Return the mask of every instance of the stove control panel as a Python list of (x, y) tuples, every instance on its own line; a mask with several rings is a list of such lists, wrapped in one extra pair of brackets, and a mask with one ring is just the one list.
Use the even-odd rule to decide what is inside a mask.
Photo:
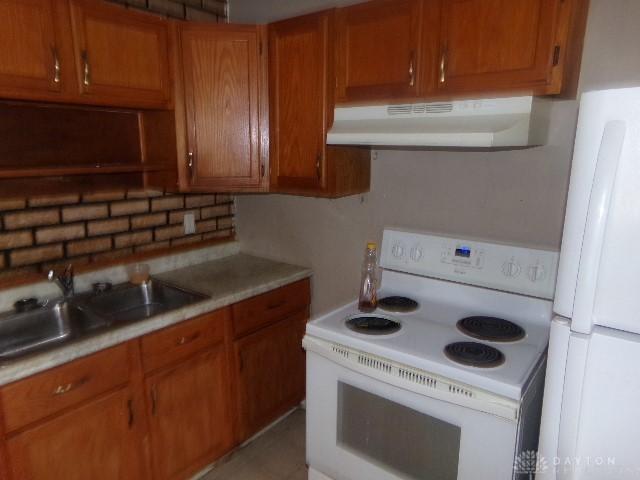
[(501, 290), (543, 298), (552, 299), (554, 295), (559, 252), (471, 240), (391, 229), (387, 229), (384, 233), (380, 259), (380, 263), (383, 268)]
[(472, 268), (481, 269), (484, 264), (484, 251), (481, 247), (469, 242), (457, 242), (443, 245), (443, 249), (441, 253), (441, 258), (443, 263), (447, 263), (452, 265), (467, 266)]

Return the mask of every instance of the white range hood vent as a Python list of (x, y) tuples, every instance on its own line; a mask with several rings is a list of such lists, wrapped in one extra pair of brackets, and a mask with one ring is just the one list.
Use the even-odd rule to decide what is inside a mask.
[(335, 145), (408, 146), (429, 147), (498, 148), (539, 146), (546, 143), (549, 120), (550, 100), (537, 97), (526, 96), (519, 97), (381, 106), (340, 107), (335, 109), (334, 124), (328, 134), (327, 143)]

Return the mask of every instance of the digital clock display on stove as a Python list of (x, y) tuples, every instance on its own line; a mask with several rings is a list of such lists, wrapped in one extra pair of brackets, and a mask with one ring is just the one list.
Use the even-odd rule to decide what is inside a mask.
[(471, 248), (465, 246), (461, 246), (456, 248), (455, 252), (455, 256), (457, 257), (466, 258), (470, 258), (471, 256)]

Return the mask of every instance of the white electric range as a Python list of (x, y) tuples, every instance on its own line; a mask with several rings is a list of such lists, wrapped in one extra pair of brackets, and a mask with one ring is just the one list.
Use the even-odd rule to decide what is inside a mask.
[(378, 310), (367, 314), (360, 312), (355, 301), (309, 322), (303, 344), (307, 352), (307, 456), (310, 479), (361, 480), (435, 479), (442, 480), (505, 480), (528, 475), (529, 455), (537, 447), (546, 355), (558, 258), (555, 252), (387, 229), (384, 233), (380, 259), (382, 271)]

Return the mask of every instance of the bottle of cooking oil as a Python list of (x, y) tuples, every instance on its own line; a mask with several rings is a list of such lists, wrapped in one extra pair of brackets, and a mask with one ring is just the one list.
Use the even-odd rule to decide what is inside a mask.
[(376, 243), (371, 242), (367, 244), (363, 265), (361, 285), (359, 297), (359, 310), (363, 312), (371, 312), (375, 310), (377, 306), (377, 247)]

